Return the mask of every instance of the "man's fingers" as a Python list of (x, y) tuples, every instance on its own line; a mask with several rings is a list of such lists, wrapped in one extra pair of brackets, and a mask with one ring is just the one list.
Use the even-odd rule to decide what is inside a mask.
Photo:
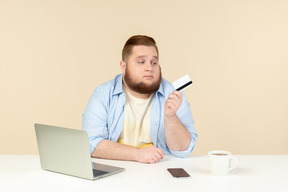
[(162, 158), (163, 160), (164, 155), (163, 151), (160, 149), (155, 147), (156, 150), (152, 153), (151, 160), (149, 163), (155, 163), (161, 160)]
[(182, 93), (179, 91), (175, 91), (171, 94), (173, 94), (180, 98), (182, 97)]
[(159, 161), (159, 160), (155, 155), (154, 157), (153, 155), (152, 160), (151, 162), (155, 163)]
[(167, 97), (172, 96), (170, 97), (181, 99), (182, 97), (182, 96), (181, 92), (177, 91), (173, 91), (175, 92), (171, 92), (173, 93), (171, 94)]
[(168, 107), (174, 110), (178, 108), (177, 107), (175, 103), (173, 102), (169, 102), (168, 100), (167, 105)]
[(162, 159), (163, 158), (161, 154), (158, 152), (157, 153), (156, 151), (155, 156), (158, 160), (158, 161)]
[(161, 160), (162, 158), (163, 160), (164, 155), (163, 151), (160, 149), (154, 146), (149, 147), (140, 149), (142, 152), (140, 153), (143, 158), (144, 158), (143, 161), (139, 161), (142, 162), (148, 163), (150, 164), (155, 163)]
[(166, 102), (168, 103), (172, 103), (176, 105), (181, 105), (182, 101), (181, 98), (181, 94), (180, 97), (178, 95), (174, 95), (172, 94), (170, 95), (169, 95)]
[(161, 149), (157, 148), (157, 151), (160, 155), (162, 160), (163, 156), (164, 158), (164, 153)]

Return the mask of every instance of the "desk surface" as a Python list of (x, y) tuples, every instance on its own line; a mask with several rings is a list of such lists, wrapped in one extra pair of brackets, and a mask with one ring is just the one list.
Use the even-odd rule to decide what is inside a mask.
[[(126, 171), (98, 180), (92, 181), (64, 175), (42, 170), (40, 166), (39, 155), (0, 155), (0, 191), (44, 191), (66, 191), (70, 192), (77, 191), (98, 191), (102, 190), (119, 192), (152, 191), (163, 191), (167, 192), (190, 191), (196, 192), (201, 191), (241, 192), (246, 191), (270, 191), (288, 191), (288, 155), (273, 156), (245, 155), (236, 156), (239, 161), (238, 167), (231, 171), (228, 176), (211, 176), (209, 168), (209, 161), (207, 156), (194, 156), (184, 159), (177, 158), (170, 156), (165, 156), (165, 158), (156, 164), (145, 164), (134, 162), (97, 159), (91, 159), (95, 162), (124, 167)], [(173, 179), (165, 169), (174, 167), (183, 167), (192, 177), (188, 179)]]

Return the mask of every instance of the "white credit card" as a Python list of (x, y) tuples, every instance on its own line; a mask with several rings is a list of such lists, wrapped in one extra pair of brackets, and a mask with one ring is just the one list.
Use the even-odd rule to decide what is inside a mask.
[(193, 82), (191, 80), (189, 76), (190, 75), (186, 75), (177, 80), (172, 83), (173, 86), (177, 91), (181, 91), (192, 85)]

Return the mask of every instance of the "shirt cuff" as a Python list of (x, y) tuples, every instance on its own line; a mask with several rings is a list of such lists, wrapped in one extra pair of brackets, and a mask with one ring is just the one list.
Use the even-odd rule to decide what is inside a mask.
[(181, 158), (185, 158), (189, 156), (192, 152), (195, 146), (197, 135), (197, 134), (195, 135), (191, 134), (191, 139), (190, 144), (186, 150), (182, 151), (176, 151), (169, 149), (171, 154), (177, 157)]
[(177, 157), (181, 158), (185, 158), (189, 156), (191, 154), (194, 147), (194, 145), (191, 145), (193, 146), (189, 146), (185, 151), (178, 151), (170, 150), (171, 154)]

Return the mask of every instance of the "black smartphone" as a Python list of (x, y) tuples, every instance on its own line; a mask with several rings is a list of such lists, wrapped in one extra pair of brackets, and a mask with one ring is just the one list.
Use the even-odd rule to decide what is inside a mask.
[(170, 174), (175, 178), (187, 178), (191, 176), (182, 168), (169, 168), (167, 169)]

